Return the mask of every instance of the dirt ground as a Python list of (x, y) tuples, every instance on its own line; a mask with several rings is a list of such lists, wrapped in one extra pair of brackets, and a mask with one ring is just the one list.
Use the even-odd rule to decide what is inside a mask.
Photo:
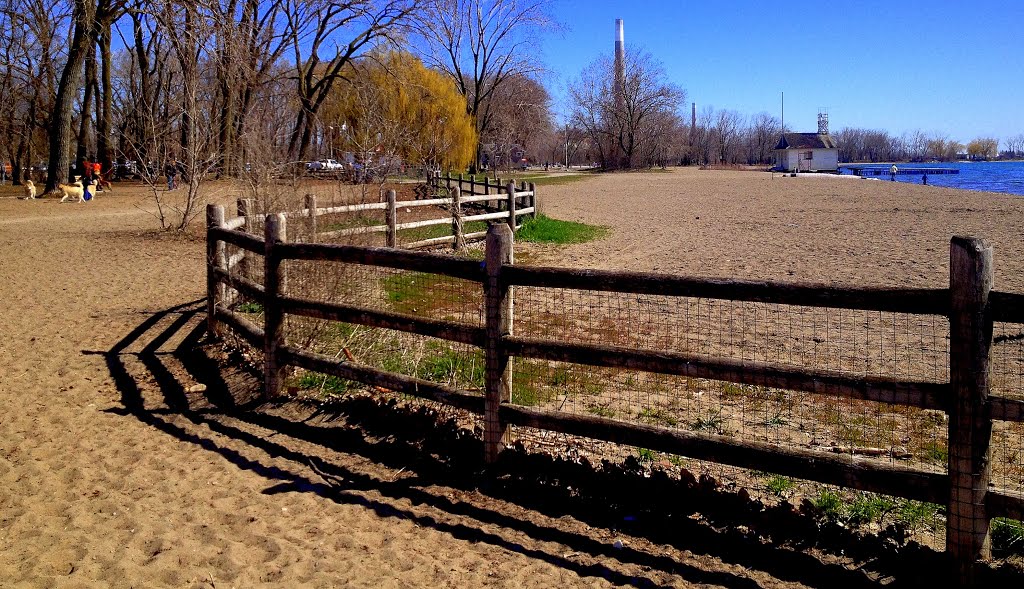
[[(323, 416), (300, 407), (234, 405), (240, 388), (253, 385), (243, 373), (224, 372), (206, 355), (191, 351), (203, 337), (204, 245), (194, 236), (159, 233), (144, 189), (119, 186), (88, 204), (58, 204), (56, 200), (22, 201), (16, 188), (0, 187), (0, 327), (0, 585), (16, 587), (423, 587), (678, 586), (741, 587), (868, 586), (895, 581), (892, 577), (863, 574), (852, 561), (809, 557), (780, 546), (754, 558), (731, 543), (682, 538), (670, 545), (626, 534), (619, 527), (537, 506), (537, 502), (507, 500), (431, 471), (405, 452), (387, 452), (392, 438), (353, 427), (326, 429)], [(657, 270), (699, 275), (944, 287), (951, 233), (986, 236), (996, 247), (996, 288), (1024, 292), (1019, 228), (1024, 198), (840, 178), (783, 178), (766, 174), (687, 171), (613, 175), (541, 190), (548, 215), (612, 226), (612, 237), (594, 244), (533, 251), (539, 261), (568, 265)], [(217, 188), (215, 197), (228, 200), (231, 191)]]

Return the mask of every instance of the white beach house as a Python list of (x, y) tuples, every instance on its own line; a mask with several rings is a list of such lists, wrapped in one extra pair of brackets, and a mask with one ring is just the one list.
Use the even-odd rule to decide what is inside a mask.
[(828, 134), (808, 133), (783, 133), (775, 149), (776, 169), (784, 171), (825, 171), (834, 172), (838, 170), (838, 147), (832, 137)]

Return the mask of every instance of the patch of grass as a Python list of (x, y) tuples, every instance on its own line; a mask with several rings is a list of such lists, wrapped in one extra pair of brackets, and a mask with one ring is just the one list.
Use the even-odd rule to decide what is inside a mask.
[(896, 508), (896, 512), (897, 520), (912, 530), (923, 526), (930, 528), (934, 527), (935, 523), (935, 519), (941, 508), (939, 505), (912, 500), (900, 501)]
[(675, 455), (669, 455), (668, 458), (669, 462), (675, 466), (681, 468), (685, 467), (685, 460), (681, 456)]
[(886, 497), (877, 495), (861, 493), (847, 506), (847, 520), (854, 524), (859, 525), (880, 520), (884, 514), (892, 510), (895, 506), (894, 501)]
[(769, 427), (780, 427), (788, 424), (788, 420), (783, 416), (784, 408), (779, 408), (766, 418), (765, 425)]
[(1024, 554), (1024, 522), (1000, 517), (992, 519), (991, 528), (991, 538), (993, 548), (1002, 551)]
[(540, 215), (536, 218), (527, 218), (516, 235), (516, 239), (521, 242), (568, 244), (585, 243), (606, 237), (611, 232), (608, 227), (583, 224), (575, 222), (552, 219), (544, 215)]
[(238, 312), (250, 314), (258, 314), (263, 313), (263, 307), (261, 303), (252, 301), (248, 301), (237, 305), (236, 309)]
[(723, 395), (727, 397), (741, 397), (747, 395), (747, 389), (742, 385), (729, 382), (723, 382), (720, 386), (720, 390)]
[(648, 407), (641, 410), (637, 415), (638, 420), (643, 422), (657, 425), (676, 426), (678, 423), (677, 419), (666, 411), (658, 408), (652, 408)]
[(925, 459), (938, 464), (946, 464), (948, 461), (948, 448), (944, 443), (932, 440), (926, 442), (923, 449)]
[(651, 463), (655, 461), (657, 457), (657, 453), (652, 450), (644, 448), (637, 448), (637, 454), (638, 458), (641, 463), (648, 462), (646, 463)]
[(297, 385), (300, 389), (307, 390), (320, 390), (329, 394), (343, 394), (350, 390), (354, 385), (358, 387), (358, 383), (330, 375), (306, 371), (298, 379)]
[(814, 505), (822, 514), (826, 518), (834, 521), (839, 519), (843, 514), (844, 503), (841, 496), (836, 492), (828, 490), (821, 490), (817, 498), (812, 501)]
[(721, 434), (723, 429), (724, 420), (721, 409), (709, 411), (707, 415), (699, 417), (692, 422), (691, 427), (698, 431), (710, 431)]
[(573, 380), (572, 374), (567, 367), (560, 367), (553, 370), (553, 371), (548, 378), (548, 384), (552, 386), (557, 386), (564, 387), (570, 384)]
[(774, 475), (766, 482), (766, 489), (773, 494), (779, 496), (788, 491), (796, 487), (796, 483), (790, 478), (779, 475)]
[(433, 352), (422, 361), (417, 368), (416, 375), (422, 379), (465, 387), (472, 387), (480, 389), (484, 388), (484, 355), (482, 350), (476, 349), (469, 352), (463, 352), (432, 343), (428, 347), (428, 351)]
[(318, 232), (325, 232), (336, 231), (359, 227), (365, 227), (384, 224), (380, 218), (374, 218), (367, 216), (356, 216), (334, 221), (323, 225), (322, 227), (318, 227)]
[(395, 311), (408, 314), (417, 314), (423, 316), (431, 316), (430, 311), (446, 310), (453, 311), (461, 311), (467, 308), (475, 308), (483, 297), (480, 289), (452, 288), (451, 279), (437, 274), (413, 272), (404, 272), (391, 275), (381, 280), (387, 300)]
[(587, 407), (587, 411), (592, 414), (601, 417), (612, 418), (616, 415), (615, 411), (611, 408), (605, 405), (591, 405)]
[(589, 177), (585, 174), (563, 174), (565, 175), (543, 176), (539, 176), (528, 179), (528, 181), (532, 182), (538, 186), (548, 186), (569, 184), (581, 181)]

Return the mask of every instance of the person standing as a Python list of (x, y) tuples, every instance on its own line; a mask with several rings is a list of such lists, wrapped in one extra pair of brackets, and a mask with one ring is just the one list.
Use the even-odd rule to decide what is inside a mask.
[(175, 177), (177, 172), (177, 168), (173, 162), (168, 162), (165, 166), (165, 173), (167, 180), (167, 190), (170, 191), (175, 189), (176, 187)]
[(96, 184), (96, 192), (100, 192), (102, 183), (101, 178), (101, 163), (94, 158), (92, 165), (92, 177)]
[(898, 169), (895, 163), (893, 163), (890, 169), (891, 179), (891, 181), (896, 181), (896, 175), (898, 171)]

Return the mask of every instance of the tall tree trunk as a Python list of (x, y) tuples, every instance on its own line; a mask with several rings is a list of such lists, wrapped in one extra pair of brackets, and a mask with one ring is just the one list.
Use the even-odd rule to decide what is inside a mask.
[(97, 83), (96, 57), (95, 44), (90, 43), (85, 60), (85, 81), (83, 101), (79, 115), (80, 121), (76, 154), (76, 164), (92, 157), (94, 146), (92, 139), (92, 113), (94, 99), (96, 95)]
[(48, 168), (45, 193), (55, 192), (58, 183), (69, 175), (70, 153), (71, 149), (74, 100), (80, 87), (83, 66), (87, 51), (91, 43), (95, 17), (95, 7), (90, 0), (75, 0), (73, 18), (75, 24), (72, 39), (68, 49), (67, 59), (59, 80), (49, 134), (49, 149)]
[(106, 21), (100, 24), (99, 39), (99, 46), (101, 58), (101, 77), (100, 98), (98, 102), (100, 106), (97, 121), (97, 153), (104, 175), (113, 169), (112, 145), (111, 136), (113, 109), (113, 99), (111, 51), (111, 21)]

